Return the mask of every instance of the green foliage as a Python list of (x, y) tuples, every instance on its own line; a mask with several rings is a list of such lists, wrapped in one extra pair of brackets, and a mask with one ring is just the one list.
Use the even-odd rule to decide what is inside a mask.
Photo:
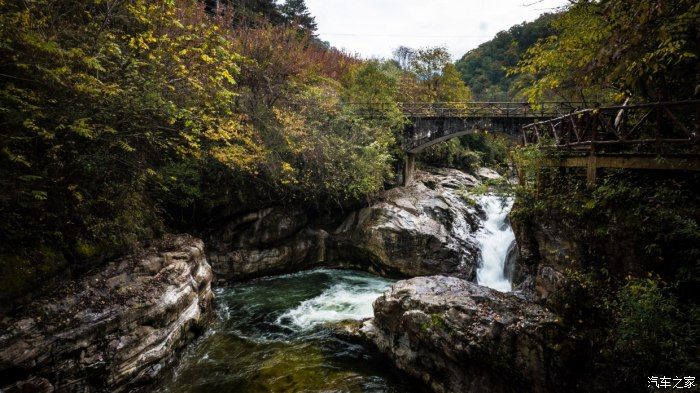
[(420, 48), (416, 50), (410, 61), (410, 70), (417, 75), (419, 80), (426, 81), (430, 80), (439, 76), (441, 72), (450, 61), (450, 55), (446, 48), (442, 47), (429, 47), (427, 48)]
[[(398, 92), (399, 74), (393, 70), (389, 64), (373, 60), (364, 63), (358, 67), (354, 67), (348, 74), (345, 81), (346, 89), (345, 95), (348, 102), (372, 103), (395, 104), (395, 98)], [(394, 105), (387, 108), (394, 111), (398, 110), (398, 106)]]
[(468, 171), (472, 171), (484, 166), (494, 168), (501, 171), (506, 170), (509, 163), (509, 156), (510, 144), (504, 137), (485, 132), (479, 133), (471, 134), (452, 139), (432, 146), (419, 156), (420, 162), (435, 166), (443, 166), (452, 167)]
[[(364, 64), (335, 50), (324, 47), (295, 27), (271, 19), (261, 24), (242, 24), (225, 10), (213, 18), (199, 1), (159, 2), (136, 0), (109, 5), (100, 0), (63, 1), (53, 0), (0, 2), (0, 53), (5, 60), (0, 67), (0, 119), (3, 136), (0, 148), (0, 254), (4, 256), (0, 285), (15, 288), (2, 293), (11, 297), (33, 283), (56, 274), (60, 268), (98, 262), (134, 247), (165, 230), (187, 230), (221, 216), (276, 203), (303, 203), (320, 208), (344, 207), (380, 190), (388, 176), (396, 134), (403, 126), (403, 118), (395, 103), (381, 120), (364, 118), (341, 103), (356, 97), (371, 97), (394, 102), (398, 77), (395, 69), (371, 62)], [(303, 2), (287, 2), (285, 15), (304, 16)], [(260, 12), (250, 1), (251, 13)]]
[(473, 94), (461, 79), (458, 71), (451, 62), (449, 53), (444, 47), (431, 47), (415, 49), (401, 46), (395, 50), (393, 62), (399, 70), (403, 71), (400, 80), (398, 94), (400, 100), (408, 102), (463, 102), (471, 100)]
[[(286, 23), (285, 18), (275, 0), (219, 0), (219, 6), (225, 7), (225, 12), (232, 14), (231, 24), (236, 28), (243, 27), (257, 27), (268, 24), (279, 25)], [(209, 7), (209, 12), (214, 11), (213, 6), (217, 2), (214, 0), (207, 0)]]
[[(598, 185), (592, 192), (586, 189), (584, 171), (579, 169), (539, 168), (536, 164), (526, 169), (531, 179), (539, 170), (539, 183), (522, 183), (518, 190), (518, 195), (521, 201), (511, 214), (517, 219), (554, 219), (563, 224), (578, 228), (581, 240), (589, 243), (590, 260), (610, 266), (621, 265), (633, 255), (637, 258), (634, 262), (640, 271), (652, 271), (664, 275), (682, 274), (687, 269), (697, 269), (697, 262), (700, 255), (700, 212), (698, 195), (690, 191), (696, 188), (699, 180), (697, 176), (685, 174), (676, 175), (616, 170), (607, 170), (600, 176)], [(625, 245), (631, 252), (620, 252), (617, 258), (605, 261), (600, 259), (604, 255), (609, 255), (613, 244)]]
[(22, 295), (26, 292), (27, 288), (32, 286), (40, 279), (44, 279), (57, 274), (60, 270), (65, 268), (67, 263), (62, 255), (49, 248), (43, 247), (32, 251), (31, 257), (41, 262), (40, 263), (15, 254), (0, 254), (0, 293), (3, 299), (11, 298)]
[(453, 64), (449, 63), (443, 67), (441, 76), (437, 79), (437, 85), (436, 100), (439, 102), (467, 102), (471, 100), (472, 96), (470, 89), (465, 84), (456, 68)]
[[(352, 108), (344, 105), (341, 100), (341, 92), (336, 84), (328, 82), (309, 87), (300, 94), (290, 98), (290, 106), (285, 108), (275, 108), (275, 115), (281, 126), (280, 130), (285, 144), (275, 146), (275, 157), (268, 158), (272, 178), (291, 193), (290, 197), (313, 203), (343, 205), (360, 199), (381, 189), (386, 178), (390, 176), (390, 164), (393, 159), (389, 153), (395, 142), (393, 130), (402, 124), (403, 118), (395, 105), (393, 113), (389, 109), (389, 118), (366, 119), (352, 112)], [(350, 78), (348, 92), (360, 94), (377, 94), (377, 85), (370, 86), (371, 92), (356, 92), (368, 84), (366, 78), (375, 78), (374, 65), (368, 64), (360, 67), (359, 71)]]
[(506, 69), (515, 66), (527, 49), (534, 45), (539, 39), (546, 38), (556, 32), (551, 26), (551, 21), (555, 18), (555, 14), (544, 14), (536, 20), (513, 26), (509, 30), (500, 32), (491, 40), (468, 52), (455, 64), (460, 73), (462, 78), (469, 87), (477, 100), (499, 100), (508, 101), (517, 97), (517, 92), (514, 86), (517, 78), (506, 75)]
[(232, 102), (241, 57), (235, 53), (219, 26), (200, 23), (204, 16), (196, 2), (185, 2), (177, 8), (169, 3), (157, 4), (145, 1), (134, 1), (107, 8), (103, 2), (89, 0), (73, 2), (38, 1), (6, 2), (0, 5), (0, 51), (6, 60), (1, 67), (0, 105), (3, 137), (0, 211), (3, 253), (19, 249), (30, 250), (38, 244), (57, 249), (69, 259), (85, 256), (91, 244), (107, 242), (116, 247), (132, 245), (159, 226), (158, 212), (143, 192), (157, 176), (157, 168), (167, 162), (225, 153), (232, 149), (246, 149), (247, 140), (239, 138)]
[(590, 391), (628, 391), (630, 386), (645, 386), (647, 377), (653, 375), (695, 375), (698, 370), (697, 355), (698, 323), (700, 319), (700, 308), (689, 298), (679, 302), (677, 284), (670, 285), (651, 273), (641, 277), (613, 278), (605, 268), (597, 270), (587, 269), (566, 269), (567, 285), (556, 295), (556, 302), (566, 303), (560, 312), (566, 325), (572, 328), (572, 332), (588, 339), (594, 348)]
[(574, 3), (552, 23), (559, 34), (540, 40), (509, 73), (520, 76), (524, 92), (532, 102), (557, 97), (575, 100), (606, 102), (620, 100), (626, 96), (645, 101), (656, 100), (686, 99), (692, 96), (698, 81), (696, 66), (700, 52), (697, 20), (700, 15), (700, 5), (691, 0), (684, 0), (671, 2), (611, 0), (596, 2), (581, 0)]
[(642, 375), (654, 375), (667, 373), (689, 375), (698, 370), (698, 365), (692, 353), (699, 337), (700, 309), (695, 305), (681, 305), (672, 293), (662, 287), (662, 284), (658, 278), (649, 277), (640, 279), (631, 279), (620, 290), (611, 304), (615, 318), (612, 353), (609, 354), (622, 362), (626, 379), (643, 380)]

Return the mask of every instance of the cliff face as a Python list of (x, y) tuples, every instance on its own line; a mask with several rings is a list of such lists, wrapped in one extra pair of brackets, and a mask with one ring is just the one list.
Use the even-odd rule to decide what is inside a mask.
[(589, 256), (581, 234), (577, 237), (572, 229), (561, 222), (555, 223), (542, 220), (535, 221), (511, 219), (511, 225), (515, 234), (517, 247), (520, 257), (513, 271), (513, 283), (515, 287), (532, 295), (541, 300), (545, 300), (552, 294), (566, 285), (565, 269), (579, 267)]
[(114, 261), (94, 272), (76, 280), (65, 282), (49, 294), (36, 299), (15, 314), (4, 317), (0, 323), (0, 389), (9, 392), (36, 391), (125, 391), (150, 382), (158, 377), (162, 369), (172, 362), (181, 348), (195, 337), (205, 326), (207, 313), (213, 295), (211, 291), (212, 270), (204, 257), (204, 242), (187, 235), (170, 235), (143, 252)]
[[(551, 296), (567, 286), (567, 272), (603, 269), (613, 277), (623, 278), (629, 275), (643, 275), (650, 267), (640, 252), (641, 246), (634, 232), (607, 238), (592, 235), (596, 228), (585, 219), (572, 224), (567, 216), (552, 212), (534, 218), (511, 217), (511, 224), (516, 237), (519, 259), (513, 270), (513, 279), (514, 287), (533, 295), (538, 299), (546, 302), (551, 306), (557, 307)], [(513, 211), (521, 208), (516, 204)], [(615, 223), (604, 223), (609, 226)]]
[(416, 173), (416, 180), (410, 186), (391, 189), (380, 194), (376, 202), (347, 216), (340, 225), (322, 224), (313, 221), (303, 208), (271, 208), (235, 218), (208, 238), (208, 257), (218, 280), (237, 280), (306, 269), (317, 266), (358, 268), (384, 275), (412, 276), (446, 274), (473, 279), (478, 261), (478, 248), (473, 235), (478, 229), (483, 218), (480, 209), (463, 194), (481, 182), (477, 178), (456, 170), (442, 169)]

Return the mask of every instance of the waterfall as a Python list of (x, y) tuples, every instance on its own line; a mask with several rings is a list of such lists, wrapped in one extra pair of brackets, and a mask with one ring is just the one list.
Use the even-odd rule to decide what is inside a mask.
[(486, 214), (486, 219), (483, 224), (483, 228), (478, 232), (477, 237), (480, 245), (481, 257), (480, 266), (477, 270), (477, 283), (503, 292), (511, 291), (512, 287), (511, 283), (505, 273), (506, 264), (509, 248), (516, 238), (508, 221), (507, 216), (513, 204), (513, 199), (501, 197), (494, 195), (484, 195), (478, 200)]

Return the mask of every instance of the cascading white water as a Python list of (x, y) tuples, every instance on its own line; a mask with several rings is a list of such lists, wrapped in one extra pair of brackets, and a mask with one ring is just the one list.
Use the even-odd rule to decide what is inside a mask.
[(301, 302), (297, 307), (289, 309), (277, 318), (276, 324), (294, 329), (308, 329), (329, 322), (337, 322), (345, 320), (359, 320), (373, 316), (372, 302), (378, 297), (392, 284), (392, 280), (367, 275), (353, 274), (346, 272), (320, 269), (315, 271), (331, 276), (334, 280), (334, 284), (327, 288), (319, 295)]
[(477, 270), (477, 283), (503, 292), (511, 291), (512, 287), (510, 280), (505, 276), (505, 265), (509, 248), (515, 238), (511, 227), (506, 217), (514, 204), (512, 198), (506, 198), (494, 195), (484, 195), (478, 200), (487, 215), (482, 228), (477, 235), (480, 246), (481, 256), (480, 266)]

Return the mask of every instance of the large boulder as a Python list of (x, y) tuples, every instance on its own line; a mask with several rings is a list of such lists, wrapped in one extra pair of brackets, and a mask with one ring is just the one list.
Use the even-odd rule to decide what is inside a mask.
[(114, 392), (127, 391), (152, 381), (176, 358), (178, 350), (195, 337), (205, 325), (213, 294), (211, 290), (212, 271), (205, 258), (203, 241), (187, 235), (169, 235), (148, 249), (134, 255), (117, 260), (81, 278), (63, 283), (49, 294), (36, 299), (13, 315), (4, 316), (0, 324), (0, 391), (13, 392), (36, 391)]
[(212, 266), (217, 280), (241, 280), (266, 275), (277, 274), (307, 269), (318, 265), (326, 260), (325, 252), (328, 233), (322, 229), (315, 229), (310, 225), (307, 212), (299, 207), (271, 207), (235, 218), (226, 223), (221, 229), (215, 231), (208, 237), (207, 246), (208, 259)]
[(413, 182), (408, 186), (391, 189), (382, 193), (377, 202), (349, 215), (343, 224), (333, 232), (335, 259), (367, 265), (370, 270), (380, 274), (394, 274), (412, 277), (439, 274), (446, 274), (473, 280), (478, 263), (479, 250), (474, 234), (478, 231), (483, 213), (467, 192), (479, 182), (475, 177), (454, 169), (437, 169), (430, 172), (417, 171)]
[(502, 293), (456, 277), (432, 276), (399, 281), (374, 302), (374, 318), (365, 322), (361, 329), (361, 334), (389, 356), (400, 369), (422, 380), (435, 392), (554, 392), (567, 391), (568, 371), (576, 369), (572, 361), (577, 350), (575, 340), (571, 339), (555, 315), (547, 310), (512, 293)]

